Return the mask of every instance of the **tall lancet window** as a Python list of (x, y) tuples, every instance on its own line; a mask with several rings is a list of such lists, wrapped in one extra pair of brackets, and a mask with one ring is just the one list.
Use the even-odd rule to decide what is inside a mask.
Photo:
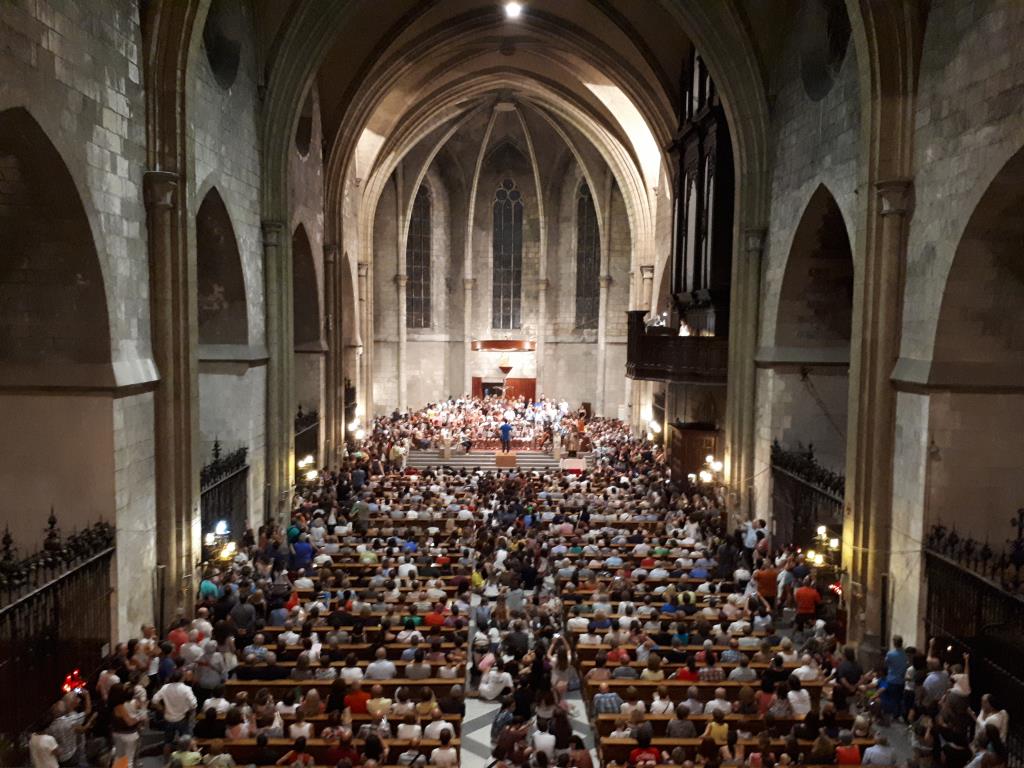
[(598, 325), (599, 303), (600, 242), (595, 206), (587, 182), (582, 182), (579, 188), (577, 198), (576, 288), (575, 324), (577, 329), (596, 329)]
[(421, 185), (415, 198), (408, 235), (406, 255), (406, 271), (408, 278), (406, 293), (406, 328), (430, 328), (431, 321), (431, 199), (429, 190), (425, 185)]
[(523, 207), (521, 195), (513, 180), (505, 179), (497, 190), (493, 207), (493, 263), (492, 286), (492, 327), (502, 329), (518, 329), (521, 325)]

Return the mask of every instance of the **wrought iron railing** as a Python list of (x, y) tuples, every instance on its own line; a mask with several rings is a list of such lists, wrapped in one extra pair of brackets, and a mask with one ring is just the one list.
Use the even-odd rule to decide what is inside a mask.
[(1010, 726), (1007, 742), (1010, 767), (1024, 766), (1024, 674), (1020, 665), (1024, 654), (1024, 593), (1021, 588), (1024, 569), (1024, 509), (1010, 522), (1017, 530), (1016, 537), (1008, 541), (1008, 546), (997, 551), (989, 545), (961, 535), (941, 525), (934, 526), (925, 540), (925, 565), (927, 592), (925, 622), (928, 635), (939, 639), (951, 661), (959, 661), (963, 652), (970, 651), (970, 670), (973, 704), (976, 709), (981, 694), (990, 693), (999, 705), (1008, 711)]
[(0, 698), (0, 734), (10, 745), (61, 696), (60, 687), (66, 675), (77, 668), (86, 678), (99, 667), (103, 650), (111, 641), (111, 564), (115, 549), (115, 529), (106, 522), (97, 523), (80, 532), (62, 538), (55, 514), (51, 511), (43, 547), (39, 552), (19, 558), (8, 532), (3, 537), (0, 564), (0, 689), (9, 694)]
[(312, 455), (316, 461), (319, 451), (319, 437), (320, 417), (317, 409), (306, 412), (299, 406), (294, 423), (294, 450), (297, 462), (306, 456)]
[(247, 526), (248, 512), (248, 478), (247, 447), (242, 447), (222, 456), (219, 442), (215, 440), (212, 461), (201, 469), (201, 515), (203, 536), (214, 531), (220, 521), (224, 521), (232, 538), (239, 538)]
[(115, 539), (114, 527), (102, 521), (62, 539), (55, 512), (51, 509), (42, 550), (19, 559), (10, 532), (6, 530), (0, 542), (0, 610), (50, 583), (76, 566), (113, 547)]
[(999, 586), (1003, 589), (1024, 599), (1024, 509), (1020, 509), (1010, 523), (1017, 531), (1016, 538), (1007, 541), (1007, 546), (996, 552), (987, 541), (982, 542), (958, 534), (955, 529), (948, 529), (941, 524), (933, 527), (926, 541), (926, 549), (950, 560)]
[(212, 451), (212, 460), (200, 470), (201, 490), (204, 492), (227, 477), (244, 469), (248, 469), (247, 458), (248, 447), (242, 446), (227, 454), (223, 454), (219, 441), (215, 441)]
[(845, 478), (840, 474), (821, 466), (814, 456), (813, 444), (809, 444), (806, 449), (788, 450), (782, 448), (778, 441), (774, 440), (771, 447), (771, 462), (772, 466), (786, 471), (809, 484), (818, 488), (824, 492), (842, 499), (845, 491)]
[(298, 408), (294, 421), (294, 431), (296, 435), (300, 434), (319, 425), (319, 414), (318, 410), (303, 411), (301, 404)]

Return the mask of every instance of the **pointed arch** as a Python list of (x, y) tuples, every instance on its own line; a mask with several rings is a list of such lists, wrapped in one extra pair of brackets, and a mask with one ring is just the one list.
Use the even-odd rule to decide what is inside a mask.
[(786, 264), (778, 305), (775, 343), (777, 348), (849, 348), (851, 338), (854, 270), (850, 240), (845, 222), (834, 196), (824, 185), (819, 185), (811, 196), (796, 229)]
[(96, 387), (114, 385), (108, 311), (100, 263), (85, 208), (65, 162), (36, 120), (23, 107), (0, 111), (0, 244), (0, 361), (5, 380), (22, 385), (73, 385)]
[(245, 345), (248, 341), (248, 325), (245, 284), (237, 241), (228, 210), (218, 190), (214, 186), (206, 193), (196, 215), (198, 326), (200, 345)]
[(314, 257), (309, 238), (304, 225), (300, 223), (292, 234), (293, 285), (293, 334), (295, 348), (319, 348), (322, 340), (320, 298)]

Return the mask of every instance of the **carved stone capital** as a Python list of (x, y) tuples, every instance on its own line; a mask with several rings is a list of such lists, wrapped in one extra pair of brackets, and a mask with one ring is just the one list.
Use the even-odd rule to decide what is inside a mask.
[(159, 208), (173, 208), (176, 203), (178, 180), (178, 175), (172, 172), (164, 171), (146, 171), (143, 176), (144, 199), (147, 210), (151, 210)]
[(748, 228), (743, 231), (744, 250), (749, 255), (758, 254), (763, 250), (767, 233), (766, 229), (760, 228)]
[(912, 210), (913, 202), (913, 186), (912, 181), (905, 179), (893, 179), (875, 183), (879, 201), (879, 212), (881, 216), (898, 215), (906, 215)]
[(360, 261), (357, 265), (357, 273), (360, 278), (364, 278), (368, 275), (369, 263), (364, 261)]
[(645, 280), (653, 280), (655, 268), (654, 265), (641, 265), (639, 269), (640, 269), (641, 278)]
[(324, 258), (326, 263), (332, 263), (336, 262), (339, 251), (339, 246), (335, 243), (324, 244)]
[(601, 285), (607, 287), (613, 282), (613, 277), (609, 274), (604, 274), (599, 276), (599, 281)]
[(471, 291), (474, 287), (476, 281), (475, 278), (464, 278), (463, 283), (465, 291)]
[(394, 281), (398, 287), (403, 288), (407, 285), (408, 281), (408, 275), (404, 274), (396, 274), (394, 277)]
[(269, 248), (276, 248), (281, 246), (286, 227), (284, 221), (274, 220), (262, 220), (261, 224), (263, 235), (264, 247)]

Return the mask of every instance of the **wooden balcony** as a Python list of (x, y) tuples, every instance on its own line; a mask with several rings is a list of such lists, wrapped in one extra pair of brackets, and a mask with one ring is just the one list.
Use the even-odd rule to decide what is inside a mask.
[(638, 380), (669, 381), (724, 385), (727, 379), (728, 339), (720, 337), (678, 336), (674, 329), (654, 327), (646, 328), (644, 322), (645, 311), (630, 311), (629, 318), (627, 352), (627, 377)]

